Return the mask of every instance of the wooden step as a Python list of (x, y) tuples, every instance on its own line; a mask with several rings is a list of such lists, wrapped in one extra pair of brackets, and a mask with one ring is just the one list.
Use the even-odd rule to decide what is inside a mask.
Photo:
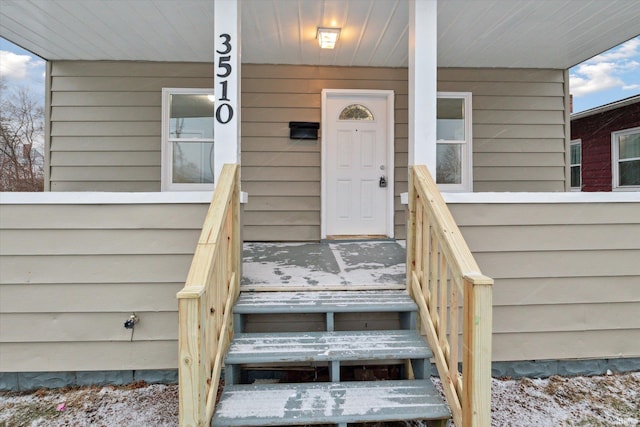
[(364, 331), (285, 333), (251, 333), (237, 334), (234, 338), (227, 355), (225, 362), (227, 366), (231, 364), (246, 364), (287, 362), (314, 362), (358, 360), (385, 360), (428, 359), (433, 355), (423, 338), (417, 331), (407, 330), (396, 330), (392, 331)]
[(261, 426), (284, 425), (334, 424), (388, 421), (413, 420), (438, 420), (451, 418), (449, 410), (430, 380), (426, 380), (362, 382), (247, 385), (226, 386), (220, 400), (212, 422), (212, 426)]
[(406, 290), (385, 291), (315, 291), (293, 292), (241, 292), (234, 308), (234, 326), (236, 332), (244, 332), (244, 321), (246, 315), (280, 314), (302, 314), (319, 313), (325, 315), (326, 331), (334, 331), (334, 313), (377, 313), (381, 312), (394, 313), (399, 313), (400, 319), (400, 325), (402, 329), (415, 329), (417, 318), (417, 305), (408, 294)]
[(405, 290), (387, 291), (377, 291), (315, 291), (293, 292), (242, 292), (234, 308), (235, 313), (244, 314), (299, 313), (322, 313), (333, 312), (337, 313), (352, 312), (417, 312), (417, 306)]

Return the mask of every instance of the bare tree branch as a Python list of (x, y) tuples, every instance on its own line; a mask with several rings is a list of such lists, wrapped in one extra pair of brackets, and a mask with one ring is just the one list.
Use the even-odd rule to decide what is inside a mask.
[(43, 172), (44, 158), (41, 151), (44, 137), (44, 110), (41, 104), (36, 101), (31, 93), (26, 88), (15, 88), (11, 91), (4, 80), (0, 79), (0, 191), (42, 191), (44, 180)]

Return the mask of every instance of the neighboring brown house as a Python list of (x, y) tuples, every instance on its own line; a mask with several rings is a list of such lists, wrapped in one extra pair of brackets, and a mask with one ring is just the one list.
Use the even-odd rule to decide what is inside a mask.
[(640, 94), (625, 99), (571, 115), (571, 190), (588, 192), (603, 191), (640, 191)]

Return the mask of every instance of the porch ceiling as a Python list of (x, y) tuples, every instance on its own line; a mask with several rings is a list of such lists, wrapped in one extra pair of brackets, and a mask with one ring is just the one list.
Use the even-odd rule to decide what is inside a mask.
[[(513, 67), (568, 68), (639, 34), (640, 8), (636, 0), (565, 0), (543, 1), (519, 0), (438, 0), (438, 65), (445, 67)], [(208, 62), (213, 60), (213, 0), (167, 0), (2, 0), (0, 11), (0, 35), (47, 60), (135, 60)], [(408, 32), (409, 2), (405, 0), (242, 0), (242, 62), (255, 63), (405, 67), (408, 63)], [(315, 38), (317, 26), (334, 26), (343, 28), (336, 50), (319, 50)]]

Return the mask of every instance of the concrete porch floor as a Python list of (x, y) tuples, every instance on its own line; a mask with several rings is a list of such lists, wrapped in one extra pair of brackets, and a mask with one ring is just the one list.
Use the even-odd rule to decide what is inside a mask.
[(324, 242), (318, 243), (245, 243), (243, 249), (243, 275), (240, 289), (244, 291), (303, 290), (333, 290), (346, 289), (350, 290), (393, 289), (405, 289), (406, 261), (405, 241), (382, 240), (377, 241)]

